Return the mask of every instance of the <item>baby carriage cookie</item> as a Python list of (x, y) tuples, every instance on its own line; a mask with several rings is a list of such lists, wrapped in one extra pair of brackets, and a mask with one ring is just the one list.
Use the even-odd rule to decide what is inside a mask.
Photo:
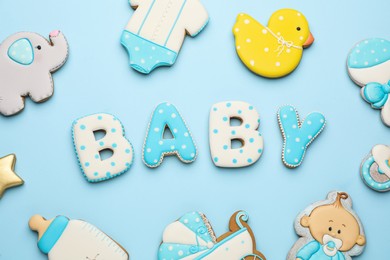
[(301, 213), (297, 217), (294, 223), (295, 230), (300, 237), (291, 249), (286, 260), (315, 260), (319, 259), (323, 260), (327, 259), (332, 260), (351, 260), (351, 257), (359, 255), (363, 252), (366, 242), (363, 227), (358, 217), (352, 208), (352, 201), (348, 194), (344, 192), (338, 192), (334, 191), (329, 193), (326, 200), (320, 201), (313, 204), (308, 207)]
[(377, 109), (381, 109), (381, 117), (384, 124), (390, 127), (390, 102), (388, 102), (388, 96), (390, 92), (390, 42), (384, 39), (376, 38), (368, 39), (359, 42), (350, 52), (347, 61), (347, 67), (350, 78), (358, 85), (362, 87), (361, 94), (364, 100), (371, 104), (372, 108)]
[(38, 232), (38, 247), (43, 253), (48, 254), (48, 260), (76, 260), (80, 259), (91, 260), (128, 260), (129, 258), (128, 253), (116, 242), (104, 233), (94, 226), (82, 220), (70, 220), (63, 216), (58, 216), (51, 220), (45, 220), (42, 216), (36, 215), (29, 220), (29, 227), (33, 230)]
[(390, 191), (390, 167), (389, 163), (390, 157), (390, 147), (385, 145), (377, 145), (373, 147), (371, 152), (363, 161), (361, 165), (361, 176), (365, 184), (372, 189), (381, 192)]
[(126, 49), (130, 57), (130, 66), (141, 73), (148, 74), (157, 67), (162, 66), (171, 66), (175, 62), (186, 35), (194, 37), (201, 32), (208, 22), (209, 18), (208, 14), (206, 10), (199, 0), (175, 0), (171, 1), (141, 0), (130, 0), (131, 6), (136, 10), (130, 20), (122, 34), (121, 39), (121, 43)]
[(163, 234), (163, 240), (159, 248), (158, 257), (159, 260), (167, 259), (176, 260), (182, 259), (189, 260), (198, 260), (202, 259), (213, 260), (237, 260), (241, 259), (250, 260), (266, 260), (263, 254), (256, 250), (256, 242), (252, 231), (247, 223), (248, 219), (247, 213), (243, 211), (237, 211), (231, 218), (229, 224), (230, 231), (223, 235), (217, 238), (208, 220), (204, 214), (197, 212), (188, 213), (176, 221), (167, 226)]
[(256, 74), (269, 78), (279, 78), (287, 75), (293, 71), (299, 64), (303, 53), (303, 49), (308, 47), (313, 43), (314, 39), (310, 31), (308, 22), (303, 14), (295, 10), (289, 9), (282, 9), (275, 12), (269, 20), (268, 26), (264, 26), (250, 16), (242, 13), (238, 15), (233, 31), (236, 42), (236, 50), (239, 57), (247, 68)]
[(54, 89), (53, 79), (51, 74), (61, 68), (68, 58), (68, 44), (66, 39), (62, 32), (55, 30), (50, 33), (49, 40), (38, 34), (29, 32), (21, 32), (10, 36), (1, 43), (0, 48), (0, 69), (1, 73), (0, 82), (0, 113), (6, 116), (10, 116), (19, 113), (24, 107), (24, 98), (28, 96), (35, 102), (41, 103), (47, 100), (53, 95)]

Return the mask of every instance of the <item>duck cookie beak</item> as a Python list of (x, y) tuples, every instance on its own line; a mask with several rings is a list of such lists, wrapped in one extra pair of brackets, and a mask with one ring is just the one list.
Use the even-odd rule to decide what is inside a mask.
[(303, 48), (307, 48), (311, 46), (314, 41), (314, 37), (313, 37), (312, 33), (310, 33), (308, 38), (304, 44), (303, 43)]

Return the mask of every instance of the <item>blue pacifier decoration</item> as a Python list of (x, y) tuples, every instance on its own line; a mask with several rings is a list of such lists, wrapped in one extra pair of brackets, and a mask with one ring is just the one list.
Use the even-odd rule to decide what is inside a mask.
[(372, 189), (376, 191), (383, 192), (390, 190), (390, 167), (389, 163), (390, 155), (390, 147), (383, 145), (377, 145), (373, 147), (371, 152), (363, 161), (361, 165), (361, 176), (365, 184)]
[(22, 65), (29, 65), (33, 63), (34, 57), (33, 48), (30, 41), (26, 38), (24, 38), (16, 41), (9, 47), (8, 52), (8, 56), (14, 61)]
[[(174, 105), (167, 103), (162, 103), (157, 106), (152, 115), (145, 140), (143, 150), (143, 162), (149, 167), (154, 168), (159, 166), (162, 162), (165, 155), (177, 155), (182, 162), (187, 163), (193, 162), (196, 158), (197, 154), (197, 150), (190, 131), (180, 114)], [(169, 129), (173, 137), (172, 139), (164, 138), (164, 131)]]
[(347, 66), (349, 76), (356, 84), (363, 88), (361, 94), (365, 101), (371, 104), (372, 108), (378, 109), (382, 109), (382, 114), (381, 112), (382, 120), (386, 126), (390, 126), (390, 104), (388, 101), (388, 95), (390, 91), (389, 80), (390, 82), (390, 41), (378, 38), (364, 40), (355, 45), (348, 55)]
[(325, 118), (323, 114), (316, 112), (311, 113), (301, 122), (297, 111), (294, 107), (287, 105), (280, 108), (278, 112), (278, 121), (284, 140), (282, 156), (283, 163), (290, 168), (298, 167), (302, 162), (307, 148), (321, 132), (325, 126)]

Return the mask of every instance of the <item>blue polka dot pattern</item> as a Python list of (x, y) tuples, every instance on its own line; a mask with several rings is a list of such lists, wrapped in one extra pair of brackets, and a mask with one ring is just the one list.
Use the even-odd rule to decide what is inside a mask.
[[(72, 126), (72, 135), (75, 149), (79, 163), (84, 176), (90, 182), (100, 182), (120, 175), (128, 170), (133, 161), (133, 149), (131, 143), (125, 138), (123, 127), (119, 120), (115, 120), (114, 116), (107, 114), (95, 114), (75, 120)], [(113, 152), (111, 157), (103, 159), (100, 158), (100, 152), (107, 149), (111, 150)], [(97, 141), (95, 138), (94, 131), (105, 131), (106, 135), (101, 139)]]
[(351, 68), (369, 68), (380, 64), (390, 60), (390, 43), (388, 40), (377, 38), (367, 39), (360, 42), (352, 49), (348, 57), (348, 66)]
[(306, 150), (309, 145), (321, 132), (325, 126), (325, 118), (323, 114), (316, 112), (311, 113), (306, 117), (304, 121), (300, 122), (299, 119), (298, 113), (294, 107), (288, 105), (280, 108), (278, 112), (278, 118), (279, 124), (284, 140), (282, 158), (285, 165), (290, 168), (298, 167), (302, 162)]
[[(174, 154), (178, 156), (180, 160), (186, 163), (192, 163), (196, 158), (197, 150), (189, 129), (186, 125), (178, 110), (177, 110), (175, 106), (169, 103), (162, 103), (157, 106), (152, 115), (151, 121), (150, 121), (147, 134), (145, 140), (143, 150), (143, 162), (149, 167), (157, 167), (162, 163), (164, 156)], [(173, 139), (163, 139), (164, 132), (167, 126), (173, 135)]]
[(8, 52), (8, 56), (14, 61), (22, 65), (28, 65), (32, 64), (34, 60), (34, 56), (33, 47), (30, 41), (26, 38), (23, 38), (16, 41), (9, 47)]

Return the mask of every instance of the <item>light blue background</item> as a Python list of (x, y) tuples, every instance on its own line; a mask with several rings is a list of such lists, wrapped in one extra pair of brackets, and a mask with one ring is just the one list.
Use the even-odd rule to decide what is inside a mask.
[[(360, 181), (359, 166), (374, 144), (389, 144), (390, 130), (381, 123), (379, 111), (374, 110), (360, 97), (359, 88), (348, 77), (345, 66), (347, 53), (357, 41), (370, 37), (390, 38), (388, 22), (390, 2), (386, 0), (357, 1), (353, 0), (319, 2), (310, 0), (279, 1), (249, 0), (245, 1), (203, 0), (211, 18), (210, 23), (200, 35), (193, 39), (187, 37), (176, 64), (170, 68), (161, 68), (144, 77), (128, 67), (127, 53), (119, 43), (121, 32), (133, 12), (126, 0), (107, 1), (75, 0), (60, 1), (38, 0), (33, 1), (3, 0), (0, 4), (0, 40), (18, 31), (34, 31), (46, 36), (54, 29), (61, 29), (70, 43), (70, 56), (66, 65), (54, 75), (55, 95), (46, 102), (38, 105), (26, 99), (26, 108), (21, 114), (8, 118), (0, 117), (0, 156), (15, 153), (17, 157), (16, 171), (25, 181), (26, 185), (8, 190), (0, 202), (0, 259), (47, 259), (36, 247), (37, 235), (27, 227), (28, 218), (38, 212), (49, 219), (60, 214), (89, 221), (110, 235), (127, 249), (132, 259), (155, 259), (164, 227), (188, 211), (197, 210), (206, 213), (218, 235), (225, 233), (230, 215), (237, 210), (244, 209), (250, 214), (250, 223), (255, 233), (259, 249), (270, 259), (284, 259), (297, 238), (292, 225), (297, 214), (311, 203), (323, 199), (330, 190), (345, 190), (352, 196), (355, 208), (365, 227), (368, 242), (365, 252), (359, 259), (388, 259), (390, 232), (390, 193), (380, 194), (369, 189)], [(265, 24), (272, 12), (285, 7), (295, 8), (305, 14), (316, 40), (310, 48), (305, 50), (301, 64), (294, 73), (282, 79), (272, 80), (261, 78), (249, 72), (242, 64), (235, 53), (234, 40), (231, 30), (238, 12), (246, 12)], [(114, 113), (121, 121), (135, 149), (134, 166), (124, 175), (104, 183), (92, 184), (85, 181), (78, 166), (71, 139), (71, 126), (73, 119), (96, 112)], [(262, 117), (260, 129), (265, 141), (264, 153), (256, 164), (248, 168), (232, 170), (216, 168), (211, 161), (208, 143), (208, 113), (212, 104), (227, 100), (242, 100), (253, 104)], [(188, 123), (199, 149), (199, 158), (192, 164), (186, 165), (173, 158), (165, 159), (160, 167), (154, 170), (146, 168), (141, 159), (142, 144), (149, 118), (155, 106), (162, 101), (169, 101), (176, 105)], [(311, 145), (302, 165), (296, 171), (285, 168), (281, 161), (282, 138), (278, 127), (276, 115), (278, 107), (284, 104), (294, 104), (303, 117), (311, 111), (322, 111), (327, 119), (327, 126), (317, 140)]]

